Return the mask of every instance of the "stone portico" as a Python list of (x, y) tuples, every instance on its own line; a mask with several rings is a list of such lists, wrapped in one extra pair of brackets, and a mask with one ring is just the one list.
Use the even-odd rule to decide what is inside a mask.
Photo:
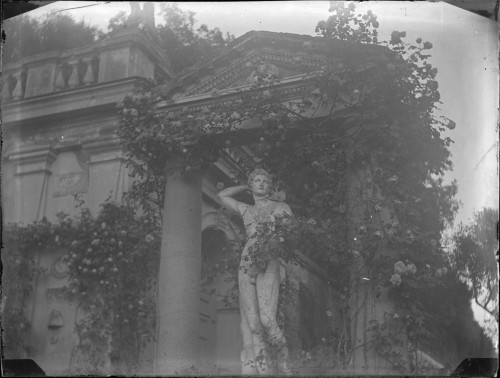
[[(156, 89), (170, 98), (159, 104), (160, 111), (196, 113), (221, 101), (232, 101), (241, 90), (250, 87), (252, 74), (259, 63), (264, 62), (275, 68), (280, 81), (274, 87), (281, 92), (284, 101), (295, 101), (314, 93), (310, 73), (321, 69), (325, 60), (315, 38), (281, 33), (249, 32), (235, 41), (230, 51), (209, 63), (195, 68), (180, 78), (173, 75), (168, 59), (147, 32), (132, 28), (119, 33), (105, 41), (80, 49), (40, 54), (4, 67), (3, 101), (2, 207), (5, 222), (32, 222), (45, 218), (54, 222), (59, 211), (75, 215), (74, 195), (79, 195), (95, 214), (108, 196), (117, 202), (131, 184), (125, 156), (115, 133), (118, 122), (115, 112), (116, 103), (124, 97), (144, 88), (151, 78), (162, 84)], [(223, 253), (225, 243), (242, 231), (233, 222), (218, 217), (217, 182), (231, 185), (233, 177), (243, 171), (238, 162), (241, 156), (254, 156), (250, 146), (242, 142), (224, 150), (223, 157), (205, 172), (185, 177), (175, 173), (175, 162), (169, 162), (163, 222), (164, 226), (159, 273), (158, 342), (146, 348), (143, 358), (143, 374), (171, 375), (194, 366), (218, 366), (233, 374), (240, 373), (241, 339), (238, 306), (226, 307), (214, 296), (200, 291), (201, 258), (216, 259)], [(67, 272), (59, 260), (64, 251), (39, 250), (36, 263), (49, 269), (50, 274), (37, 282), (28, 311), (33, 325), (30, 336), (36, 349), (33, 359), (49, 374), (62, 374), (72, 361), (71, 350), (76, 342), (72, 328), (77, 315), (75, 305), (61, 300), (60, 291), (66, 282)], [(292, 349), (314, 344), (319, 334), (316, 328), (326, 323), (326, 310), (330, 309), (335, 292), (329, 285), (320, 267), (303, 255), (301, 266), (283, 266), (287, 283), (312, 294), (309, 314), (294, 313), (290, 318), (300, 331), (289, 337)], [(359, 47), (339, 42), (334, 46), (339, 62), (348, 61), (362, 70), (369, 69), (372, 62), (389, 59), (378, 49), (364, 48), (362, 55)], [(242, 124), (239, 140), (250, 141), (258, 137), (255, 123)], [(331, 111), (316, 104), (309, 111), (320, 117)], [(300, 328), (307, 319), (317, 325), (309, 329)], [(216, 285), (216, 293), (223, 291), (225, 285), (221, 279)], [(338, 132), (343, 132), (343, 124), (339, 115)]]

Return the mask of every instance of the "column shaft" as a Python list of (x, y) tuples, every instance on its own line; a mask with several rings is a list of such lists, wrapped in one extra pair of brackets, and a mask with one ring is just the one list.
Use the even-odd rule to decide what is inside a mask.
[(199, 330), (199, 314), (200, 292), (199, 286), (201, 270), (201, 239), (202, 195), (201, 174), (195, 173), (183, 176), (173, 170), (173, 163), (167, 169), (167, 180), (164, 205), (161, 253), (159, 272), (158, 311), (158, 334), (156, 358), (156, 374), (165, 375), (172, 375), (180, 373), (185, 369), (197, 364), (198, 360)]

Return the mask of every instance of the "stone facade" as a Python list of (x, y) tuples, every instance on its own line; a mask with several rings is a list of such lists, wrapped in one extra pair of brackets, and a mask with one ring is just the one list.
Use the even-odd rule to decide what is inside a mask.
[[(146, 80), (154, 78), (171, 87), (173, 77), (167, 58), (147, 35), (137, 30), (125, 30), (107, 41), (83, 48), (69, 51), (44, 53), (4, 67), (3, 105), (2, 204), (4, 221), (29, 223), (44, 218), (55, 222), (58, 211), (75, 215), (74, 195), (80, 196), (95, 214), (108, 196), (117, 202), (131, 184), (125, 156), (114, 132), (118, 122), (114, 112), (117, 101), (143, 87)], [(227, 156), (202, 175), (188, 180), (172, 176), (168, 183), (165, 210), (168, 233), (164, 235), (160, 270), (159, 339), (155, 349), (149, 344), (142, 356), (144, 374), (165, 373), (194, 364), (201, 366), (218, 366), (231, 373), (239, 373), (241, 340), (238, 305), (226, 307), (213, 295), (199, 291), (201, 258), (210, 258), (215, 262), (223, 250), (203, 245), (204, 237), (217, 237), (220, 247), (242, 231), (234, 224), (217, 216), (220, 205), (216, 199), (218, 181), (231, 182), (232, 173), (239, 169), (236, 155), (249, 152), (242, 146), (227, 150)], [(295, 53), (269, 47), (261, 48), (250, 43), (253, 37), (251, 32), (245, 43), (235, 49), (212, 71), (202, 68), (179, 80), (181, 84), (161, 106), (171, 111), (187, 107), (194, 112), (216, 101), (233, 96), (235, 90), (249, 84), (254, 63), (266, 60), (280, 76), (284, 99), (299, 98), (311, 85), (296, 63), (301, 59), (312, 67), (318, 66), (321, 58), (311, 54)], [(80, 314), (76, 303), (69, 303), (60, 298), (61, 289), (67, 282), (67, 272), (60, 260), (64, 250), (40, 250), (35, 252), (38, 266), (46, 268), (50, 273), (37, 281), (27, 312), (33, 326), (28, 337), (35, 348), (34, 359), (48, 375), (61, 375), (77, 358), (72, 351), (77, 342), (73, 327)], [(314, 322), (325, 321), (324, 309), (332, 307), (328, 302), (332, 292), (318, 267), (310, 260), (301, 266), (286, 268), (286, 283), (314, 294)], [(292, 348), (299, 349), (316, 341), (316, 330), (309, 330), (307, 335), (290, 336)], [(215, 293), (222, 294), (228, 285), (220, 278), (215, 287)], [(190, 75), (201, 76), (196, 84), (186, 84)], [(300, 329), (300, 313), (289, 319)], [(211, 92), (219, 89), (222, 97), (212, 97)], [(287, 43), (293, 43), (293, 37), (286, 36)], [(265, 34), (270, 44), (273, 36)]]

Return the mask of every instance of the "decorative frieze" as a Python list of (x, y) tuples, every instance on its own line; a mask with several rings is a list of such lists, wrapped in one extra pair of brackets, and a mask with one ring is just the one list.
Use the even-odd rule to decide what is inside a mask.
[(53, 183), (54, 187), (52, 195), (54, 197), (62, 197), (62, 196), (78, 194), (82, 193), (86, 193), (88, 189), (88, 172), (73, 172), (55, 175), (54, 175), (53, 179)]
[(285, 68), (300, 73), (307, 69), (318, 69), (326, 63), (325, 59), (319, 56), (313, 56), (265, 48), (254, 51), (241, 60), (222, 71), (213, 75), (187, 91), (185, 95), (188, 96), (209, 92), (214, 89), (221, 89), (229, 86), (231, 81), (233, 82), (239, 79), (250, 76), (255, 67), (258, 63), (273, 65), (279, 68)]

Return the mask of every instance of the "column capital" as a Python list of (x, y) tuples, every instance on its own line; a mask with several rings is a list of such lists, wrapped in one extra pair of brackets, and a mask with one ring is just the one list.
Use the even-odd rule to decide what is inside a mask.
[(123, 151), (123, 147), (117, 138), (113, 136), (108, 136), (97, 140), (93, 140), (82, 143), (82, 148), (88, 156), (88, 164), (98, 164), (111, 161), (118, 160), (125, 160), (126, 158)]
[(57, 153), (51, 144), (34, 144), (32, 145), (24, 145), (17, 148), (16, 151), (9, 152), (7, 155), (9, 161), (15, 163), (17, 167), (15, 175), (19, 175), (44, 172), (51, 173), (49, 168), (56, 158), (57, 157)]

